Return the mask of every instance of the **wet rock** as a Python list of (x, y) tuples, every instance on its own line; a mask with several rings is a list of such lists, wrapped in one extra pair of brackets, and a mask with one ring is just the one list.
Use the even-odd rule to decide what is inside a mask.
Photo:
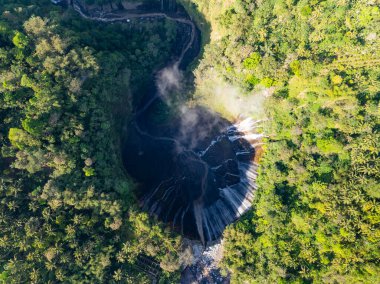
[(201, 254), (198, 253), (199, 249), (196, 243), (192, 245), (194, 254), (194, 260), (192, 265), (188, 266), (182, 271), (181, 276), (181, 284), (199, 283), (210, 284), (226, 284), (230, 283), (229, 275), (223, 276), (219, 267), (219, 264), (222, 259), (223, 255), (223, 242), (217, 240), (217, 242), (203, 250)]
[(202, 158), (204, 160), (212, 167), (218, 166), (228, 160), (234, 159), (236, 158), (236, 154), (234, 150), (232, 142), (226, 137), (228, 136), (222, 136), (218, 138), (218, 140), (214, 143), (203, 153)]
[[(142, 151), (144, 155), (126, 153), (134, 159), (134, 167), (130, 172), (138, 172), (141, 180), (150, 181), (145, 188), (145, 194), (142, 198), (143, 209), (167, 223), (180, 233), (190, 238), (201, 240), (204, 245), (219, 238), (222, 234), (226, 226), (233, 222), (250, 208), (256, 179), (255, 168), (250, 166), (254, 156), (254, 148), (243, 138), (237, 137), (238, 131), (227, 131), (227, 127), (209, 132), (216, 135), (211, 140), (209, 135), (200, 135), (200, 133), (206, 133), (209, 129), (203, 118), (199, 118), (194, 126), (181, 132), (169, 131), (173, 136), (163, 138), (162, 136), (146, 135), (141, 131), (142, 135), (136, 135), (137, 141), (128, 145), (139, 147), (139, 151), (132, 151), (132, 153), (138, 153)], [(195, 128), (196, 130), (192, 141), (183, 137), (190, 137)], [(203, 145), (203, 150), (193, 151)], [(245, 124), (245, 129), (249, 128)]]

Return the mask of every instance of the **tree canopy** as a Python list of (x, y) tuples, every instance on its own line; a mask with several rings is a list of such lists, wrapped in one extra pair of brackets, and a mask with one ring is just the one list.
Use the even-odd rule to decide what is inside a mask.
[[(192, 11), (199, 11), (195, 18), (203, 31), (210, 33), (211, 42), (205, 46), (203, 55), (195, 72), (197, 89), (203, 88), (214, 73), (249, 96), (271, 89), (264, 105), (267, 121), (263, 124), (265, 152), (260, 161), (258, 185), (252, 209), (240, 220), (227, 228), (224, 234), (224, 255), (222, 266), (231, 276), (232, 283), (377, 283), (380, 276), (380, 165), (379, 161), (380, 135), (379, 105), (380, 95), (380, 9), (377, 1), (357, 0), (233, 0), (180, 0)], [(138, 209), (134, 184), (125, 172), (120, 159), (120, 133), (133, 108), (141, 99), (139, 91), (155, 78), (151, 75), (170, 59), (178, 34), (174, 23), (164, 19), (134, 23), (100, 23), (83, 19), (72, 10), (52, 5), (50, 0), (0, 0), (0, 283), (149, 283), (148, 277), (135, 267), (141, 255), (155, 258), (163, 270), (162, 282), (177, 282), (181, 250), (181, 238)], [(87, 4), (116, 6), (120, 1), (87, 0)], [(210, 21), (211, 29), (207, 28), (203, 20)]]
[(265, 102), (265, 110), (268, 121), (262, 128), (265, 133), (265, 153), (261, 161), (258, 180), (259, 185), (251, 212), (225, 232), (225, 253), (223, 266), (231, 272), (233, 283), (374, 283), (379, 279), (380, 204), (379, 165), (379, 96), (380, 92), (379, 31), (380, 10), (374, 1), (293, 1), (279, 0), (259, 1), (243, 0), (233, 1), (216, 16), (212, 14), (221, 1), (211, 1), (193, 0), (202, 9), (222, 36), (215, 40), (206, 48), (204, 57), (197, 71), (200, 84), (210, 71), (210, 66), (228, 81), (253, 94), (265, 88), (273, 87), (275, 91)]
[(176, 32), (173, 24), (162, 20), (151, 23), (143, 23), (137, 27), (120, 23), (107, 25), (81, 19), (74, 11), (54, 6), (48, 1), (0, 1), (0, 135), (1, 147), (0, 170), (0, 279), (10, 283), (55, 283), (59, 282), (82, 283), (140, 283), (149, 282), (147, 276), (139, 271), (134, 264), (140, 254), (153, 256), (160, 262), (163, 270), (172, 272), (178, 269), (177, 254), (180, 244), (179, 239), (138, 209), (134, 193), (134, 185), (124, 171), (120, 158), (120, 134), (124, 120), (130, 115), (134, 98), (131, 93), (150, 79), (147, 75), (168, 59)]

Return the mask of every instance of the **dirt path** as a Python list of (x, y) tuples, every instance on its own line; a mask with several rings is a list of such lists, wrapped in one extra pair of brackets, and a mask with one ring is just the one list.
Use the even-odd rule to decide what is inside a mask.
[[(190, 49), (194, 42), (196, 34), (196, 29), (195, 25), (191, 20), (184, 18), (180, 18), (172, 17), (164, 13), (159, 12), (136, 14), (138, 13), (134, 13), (124, 12), (119, 14), (113, 13), (103, 13), (98, 16), (88, 15), (78, 0), (73, 0), (72, 5), (73, 9), (80, 14), (83, 18), (91, 20), (98, 21), (106, 23), (119, 22), (128, 22), (132, 19), (157, 18), (165, 18), (172, 21), (189, 25), (191, 28), (191, 35), (190, 39), (188, 43), (182, 51), (180, 56), (173, 65), (176, 68), (178, 68), (184, 57), (187, 51)], [(148, 136), (152, 139), (160, 140), (164, 140), (176, 143), (177, 145), (181, 144), (178, 141), (170, 137), (158, 137), (151, 135), (140, 128), (136, 121), (135, 126), (138, 132), (142, 135)], [(135, 116), (142, 114), (154, 101), (160, 97), (160, 93), (156, 91), (156, 94), (139, 110), (136, 112)]]
[[(159, 12), (145, 13), (140, 14), (134, 13), (130, 13), (127, 11), (118, 14), (114, 13), (102, 13), (98, 16), (92, 15), (88, 15), (78, 0), (73, 0), (72, 5), (73, 9), (80, 14), (83, 18), (91, 20), (98, 21), (106, 23), (119, 22), (128, 22), (132, 19), (157, 18), (163, 18), (180, 23), (188, 25), (191, 27), (191, 34), (190, 39), (188, 43), (182, 51), (178, 59), (174, 62), (173, 67), (178, 69), (186, 53), (190, 49), (194, 42), (196, 37), (196, 27), (194, 23), (190, 20), (185, 18), (180, 18), (172, 17), (164, 13)], [(150, 100), (141, 108), (135, 113), (135, 117), (139, 115), (146, 111), (153, 102), (160, 97), (160, 93), (156, 92)], [(136, 129), (144, 135), (148, 134), (140, 129)], [(167, 137), (167, 140), (174, 140), (168, 137)], [(163, 137), (158, 138), (163, 140)], [(148, 135), (152, 138), (154, 136)]]
[(84, 10), (78, 1), (79, 0), (74, 0), (72, 5), (75, 11), (76, 11), (84, 18), (108, 23), (113, 22), (127, 22), (132, 19), (143, 18), (166, 18), (166, 19), (191, 26), (191, 37), (189, 42), (183, 50), (179, 58), (174, 65), (179, 66), (183, 59), (186, 53), (191, 47), (194, 42), (196, 33), (196, 28), (194, 23), (190, 19), (172, 17), (164, 13), (159, 12), (136, 14), (126, 12), (118, 14), (114, 13), (105, 13), (99, 16), (94, 16), (88, 15), (82, 10)]

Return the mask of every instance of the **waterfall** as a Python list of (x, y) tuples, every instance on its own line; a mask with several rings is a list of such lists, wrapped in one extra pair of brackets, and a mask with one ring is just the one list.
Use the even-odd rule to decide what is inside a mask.
[[(151, 126), (143, 125), (149, 123), (149, 110), (158, 101), (164, 101), (163, 88), (160, 92), (156, 84), (157, 89), (144, 106), (136, 111), (135, 118), (131, 126), (129, 135), (130, 139), (123, 150), (124, 163), (129, 173), (146, 186), (143, 190), (144, 194), (141, 198), (141, 207), (151, 215), (156, 216), (182, 234), (194, 239), (200, 239), (204, 245), (221, 237), (226, 226), (232, 223), (250, 208), (256, 187), (257, 166), (254, 162), (256, 148), (260, 147), (263, 135), (258, 133), (257, 129), (260, 123), (249, 118), (240, 120), (232, 125), (217, 115), (200, 107), (189, 109), (179, 117), (173, 118), (170, 126), (164, 124)], [(142, 14), (111, 14), (88, 15), (78, 0), (73, 0), (73, 7), (81, 16), (85, 18), (108, 23), (148, 17), (163, 18), (179, 23), (188, 25), (191, 29), (190, 38), (172, 67), (174, 71), (178, 69), (184, 57), (194, 43), (196, 36), (196, 28), (193, 22), (185, 18), (171, 17), (164, 13), (157, 12)], [(188, 125), (180, 125), (183, 117), (194, 117), (194, 111), (197, 117), (196, 123)], [(161, 0), (161, 5), (165, 9), (167, 2), (172, 10), (175, 6), (175, 1), (167, 1)]]
[[(258, 165), (254, 162), (255, 152), (255, 147), (259, 147), (263, 135), (256, 133), (260, 122), (247, 118), (227, 127), (206, 144), (203, 149), (191, 149), (183, 144), (176, 156), (176, 168), (179, 172), (174, 172), (170, 178), (161, 182), (143, 198), (143, 208), (151, 214), (166, 222), (171, 223), (172, 227), (184, 234), (200, 240), (205, 244), (221, 237), (225, 228), (240, 217), (250, 209), (256, 187), (256, 182)], [(182, 142), (173, 138), (178, 145)]]

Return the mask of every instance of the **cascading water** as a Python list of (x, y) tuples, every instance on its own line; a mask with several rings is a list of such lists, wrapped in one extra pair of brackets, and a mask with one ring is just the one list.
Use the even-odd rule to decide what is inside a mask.
[[(221, 236), (226, 226), (232, 223), (250, 208), (256, 186), (255, 182), (257, 175), (257, 165), (254, 161), (255, 155), (255, 147), (259, 147), (262, 136), (254, 132), (259, 123), (248, 118), (231, 125), (214, 114), (199, 107), (185, 110), (182, 114), (197, 117), (197, 121), (189, 127), (187, 122), (184, 127), (182, 122), (170, 126), (171, 130), (169, 134), (163, 129), (150, 130), (155, 133), (163, 132), (165, 136), (157, 136), (139, 131), (137, 131), (138, 137), (130, 137), (135, 144), (127, 144), (126, 161), (126, 166), (135, 177), (145, 183), (145, 193), (141, 199), (141, 207), (150, 214), (167, 223), (180, 233), (191, 238), (201, 240), (204, 244), (217, 239)], [(139, 146), (139, 158), (130, 150)], [(210, 118), (212, 123), (207, 122)]]
[(155, 121), (155, 109), (168, 99), (167, 95), (174, 89), (178, 88), (178, 78), (173, 81), (173, 74), (180, 74), (179, 70), (187, 54), (197, 40), (197, 29), (190, 19), (177, 16), (170, 16), (161, 12), (139, 13), (88, 15), (78, 0), (72, 0), (72, 6), (83, 18), (104, 22), (119, 22), (147, 17), (164, 18), (188, 26), (189, 39), (183, 46), (181, 53), (175, 62), (158, 73), (155, 91), (148, 95), (143, 105), (136, 110), (134, 118), (129, 124), (127, 137), (123, 143), (123, 158), (126, 169), (140, 184), (139, 190), (141, 207), (150, 214), (171, 225), (173, 229), (192, 239), (200, 239), (204, 245), (219, 238), (227, 225), (231, 224), (250, 208), (256, 186), (257, 168), (255, 157), (262, 135), (257, 134), (258, 121), (247, 118), (232, 124), (216, 114), (202, 107), (182, 108), (181, 112), (160, 122)]

